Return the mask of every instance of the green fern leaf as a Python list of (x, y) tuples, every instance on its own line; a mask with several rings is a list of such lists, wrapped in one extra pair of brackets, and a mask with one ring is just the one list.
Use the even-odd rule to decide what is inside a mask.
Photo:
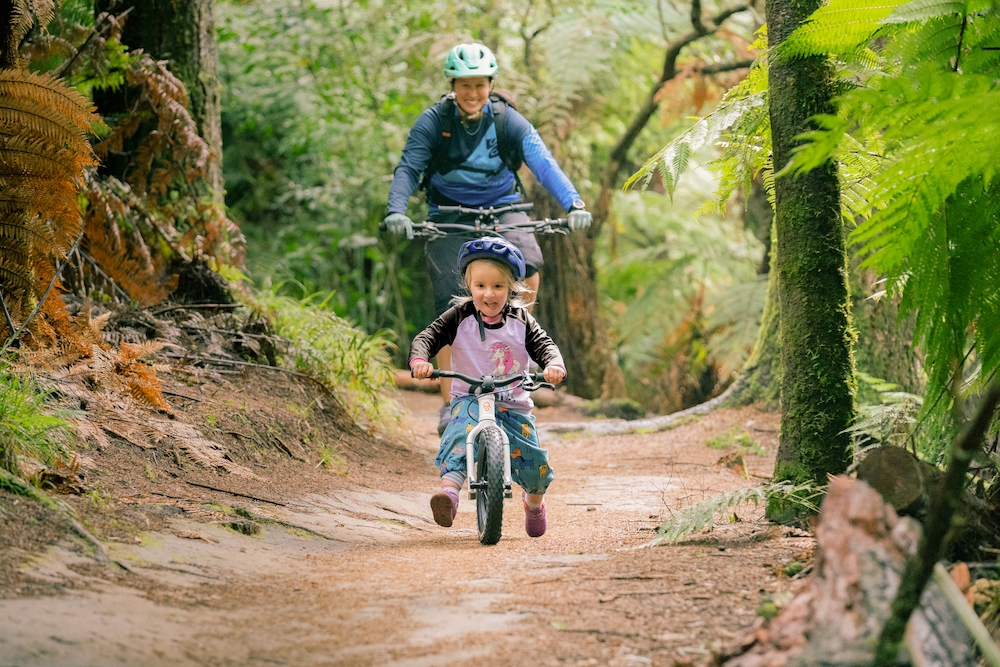
[(977, 2), (972, 2), (957, 0), (912, 0), (896, 8), (883, 22), (887, 24), (919, 22), (929, 19), (955, 15), (960, 16), (985, 8), (991, 3), (981, 0)]
[(714, 112), (701, 119), (697, 123), (668, 144), (645, 163), (642, 168), (628, 179), (624, 186), (625, 191), (633, 188), (638, 182), (643, 181), (643, 185), (647, 184), (651, 173), (659, 167), (669, 196), (673, 196), (678, 179), (688, 168), (690, 155), (696, 150), (712, 144), (741, 120), (747, 112), (765, 104), (765, 93), (757, 93), (744, 98), (736, 98), (731, 103), (722, 105)]
[(867, 45), (876, 34), (885, 29), (884, 21), (906, 0), (885, 0), (875, 3), (858, 0), (832, 0), (829, 4), (820, 8), (778, 48), (779, 57), (790, 58), (833, 53), (846, 55), (856, 51)]
[(818, 500), (825, 492), (825, 488), (811, 483), (795, 484), (786, 481), (778, 483), (721, 493), (676, 512), (661, 525), (651, 545), (673, 544), (696, 532), (713, 525), (716, 516), (750, 503), (758, 506), (777, 499), (800, 506), (811, 512), (819, 512)]

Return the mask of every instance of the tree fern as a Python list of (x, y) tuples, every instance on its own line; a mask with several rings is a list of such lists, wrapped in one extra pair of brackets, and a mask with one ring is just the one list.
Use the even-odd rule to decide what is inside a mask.
[[(840, 95), (837, 115), (817, 118), (819, 129), (803, 137), (808, 140), (793, 159), (791, 169), (807, 170), (833, 157), (852, 168), (856, 186), (842, 202), (846, 215), (859, 224), (850, 237), (868, 266), (886, 275), (888, 290), (902, 294), (902, 312), (916, 312), (915, 342), (922, 346), (929, 376), (928, 394), (943, 393), (972, 334), (983, 373), (989, 375), (1000, 369), (1000, 280), (998, 223), (1000, 218), (995, 181), (995, 156), (1000, 148), (1000, 129), (996, 122), (996, 109), (1000, 108), (1000, 93), (995, 80), (997, 58), (992, 50), (1000, 36), (1000, 19), (992, 3), (915, 0), (897, 7), (882, 23), (899, 27), (880, 49), (883, 71)], [(926, 409), (947, 410), (947, 403), (935, 402)], [(815, 43), (813, 53), (824, 51)]]
[(717, 516), (733, 511), (737, 508), (751, 503), (756, 506), (777, 500), (798, 506), (812, 513), (819, 513), (819, 500), (827, 489), (809, 482), (798, 484), (786, 481), (778, 483), (765, 485), (718, 494), (693, 505), (674, 512), (671, 517), (662, 523), (651, 545), (673, 544), (696, 532), (713, 525)]

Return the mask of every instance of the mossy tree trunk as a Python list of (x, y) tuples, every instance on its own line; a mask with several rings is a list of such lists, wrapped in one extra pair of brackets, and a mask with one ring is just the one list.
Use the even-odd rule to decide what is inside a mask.
[[(845, 432), (854, 416), (853, 331), (851, 326), (847, 259), (840, 210), (836, 165), (831, 161), (807, 173), (781, 176), (776, 181), (776, 221), (777, 241), (775, 262), (780, 306), (780, 339), (783, 376), (781, 395), (781, 433), (774, 480), (814, 481), (825, 485), (828, 475), (843, 472), (851, 460), (850, 439)], [(808, 120), (816, 114), (835, 112), (831, 104), (833, 68), (825, 56), (790, 59), (772, 58), (769, 66), (770, 110), (774, 163), (777, 171), (787, 164), (798, 135), (814, 127)], [(766, 7), (770, 46), (779, 44), (820, 6), (820, 0), (768, 0)], [(783, 520), (781, 508), (768, 508), (772, 518)]]
[[(207, 184), (221, 204), (223, 191), (221, 113), (221, 86), (219, 82), (214, 13), (214, 0), (95, 0), (96, 14), (107, 11), (119, 14), (128, 8), (132, 10), (126, 18), (121, 41), (131, 49), (142, 49), (157, 60), (167, 60), (169, 70), (184, 83), (188, 93), (190, 110), (200, 136), (206, 141), (212, 154), (209, 162)], [(95, 94), (95, 101), (103, 115), (121, 115), (128, 112), (130, 91), (126, 85), (115, 91)], [(112, 168), (111, 173), (120, 177), (119, 169)], [(122, 164), (120, 171), (128, 167)]]

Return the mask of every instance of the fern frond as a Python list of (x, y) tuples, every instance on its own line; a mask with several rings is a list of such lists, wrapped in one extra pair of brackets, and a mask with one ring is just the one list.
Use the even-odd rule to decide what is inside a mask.
[(673, 544), (696, 532), (713, 525), (716, 517), (724, 512), (728, 512), (752, 502), (755, 506), (768, 503), (773, 499), (796, 505), (814, 513), (819, 513), (818, 501), (827, 489), (810, 482), (798, 484), (786, 481), (778, 483), (721, 493), (678, 511), (660, 525), (657, 536), (650, 545)]
[(34, 20), (27, 0), (14, 0), (10, 8), (9, 29), (12, 33), (13, 41), (17, 43), (31, 30)]
[(885, 19), (907, 0), (882, 0), (878, 2), (868, 2), (864, 0), (832, 0), (828, 4), (821, 7), (811, 16), (809, 20), (791, 34), (778, 48), (776, 57), (787, 58), (833, 54), (847, 56), (861, 50), (885, 28)]
[(990, 2), (969, 2), (965, 0), (912, 0), (895, 8), (891, 14), (882, 21), (887, 24), (898, 23), (908, 23), (924, 21), (928, 19), (950, 16), (964, 16), (971, 11), (977, 10), (969, 5), (989, 6)]
[(726, 132), (739, 122), (748, 111), (765, 104), (766, 96), (763, 92), (743, 98), (734, 99), (730, 104), (722, 105), (715, 111), (700, 120), (693, 126), (668, 144), (647, 161), (641, 168), (626, 181), (624, 189), (631, 189), (642, 180), (641, 188), (645, 189), (651, 179), (653, 172), (657, 170), (661, 173), (666, 191), (672, 198), (679, 178), (687, 170), (692, 152), (716, 142)]
[(56, 5), (54, 0), (30, 0), (30, 6), (40, 30), (44, 30), (54, 18), (56, 13)]
[(14, 97), (35, 102), (41, 109), (50, 109), (61, 116), (64, 123), (68, 123), (82, 134), (89, 133), (100, 124), (100, 120), (95, 114), (95, 109), (92, 103), (77, 91), (66, 86), (50, 74), (39, 74), (21, 70), (1, 70), (0, 75), (0, 99)]

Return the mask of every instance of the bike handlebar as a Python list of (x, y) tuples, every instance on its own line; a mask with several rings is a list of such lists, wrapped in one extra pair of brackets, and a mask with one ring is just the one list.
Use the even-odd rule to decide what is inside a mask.
[[(549, 233), (566, 234), (569, 230), (567, 219), (562, 218), (500, 223), (499, 216), (511, 212), (524, 212), (533, 210), (534, 204), (529, 202), (497, 206), (473, 208), (459, 205), (452, 206), (442, 205), (438, 207), (439, 212), (465, 214), (478, 216), (474, 224), (444, 223), (431, 221), (417, 222), (412, 224), (414, 236), (428, 237), (432, 240), (446, 236), (450, 233), (468, 233), (472, 232), (497, 233), (519, 230), (530, 231), (534, 233)], [(386, 232), (386, 225), (384, 220), (379, 223), (379, 231)]]
[(492, 206), (487, 208), (479, 207), (473, 208), (460, 205), (439, 205), (438, 210), (442, 212), (453, 212), (476, 215), (501, 215), (510, 212), (524, 212), (533, 210), (534, 206), (533, 202), (525, 202), (523, 203), (515, 203), (498, 206)]
[(527, 372), (505, 378), (498, 378), (489, 375), (477, 378), (453, 371), (436, 369), (431, 373), (430, 378), (453, 378), (463, 380), (472, 387), (481, 389), (486, 393), (509, 385), (519, 381), (530, 381), (530, 385), (523, 386), (524, 390), (531, 391), (544, 387), (554, 389), (554, 385), (545, 381), (544, 373), (531, 373)]

